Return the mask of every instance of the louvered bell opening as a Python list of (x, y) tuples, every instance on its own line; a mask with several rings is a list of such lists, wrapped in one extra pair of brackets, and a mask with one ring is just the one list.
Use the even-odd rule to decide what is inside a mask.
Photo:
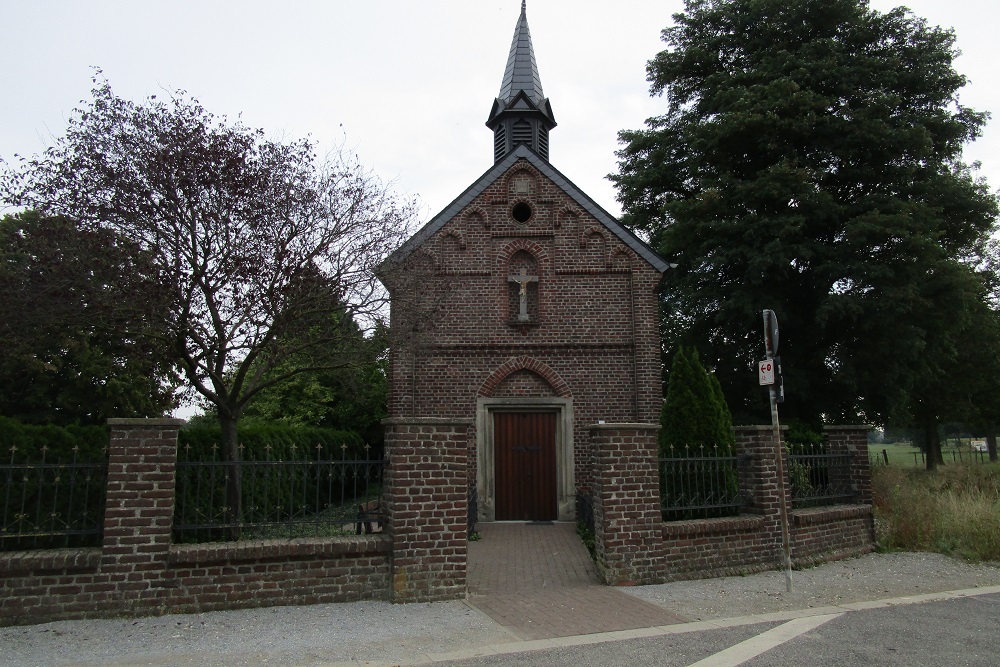
[(538, 139), (538, 154), (546, 160), (549, 160), (549, 149), (548, 130), (543, 126), (539, 126)]
[(522, 120), (517, 122), (513, 125), (512, 140), (513, 138), (512, 145), (525, 144), (532, 148), (533, 131), (531, 124), (526, 121)]
[(494, 138), (494, 145), (495, 161), (498, 161), (504, 157), (506, 153), (506, 131), (505, 126), (501, 124), (496, 128)]

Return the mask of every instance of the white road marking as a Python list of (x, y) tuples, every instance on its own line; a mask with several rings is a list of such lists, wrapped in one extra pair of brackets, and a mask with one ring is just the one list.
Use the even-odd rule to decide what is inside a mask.
[(806, 617), (792, 620), (763, 633), (690, 665), (689, 667), (735, 667), (769, 650), (843, 615), (842, 613)]

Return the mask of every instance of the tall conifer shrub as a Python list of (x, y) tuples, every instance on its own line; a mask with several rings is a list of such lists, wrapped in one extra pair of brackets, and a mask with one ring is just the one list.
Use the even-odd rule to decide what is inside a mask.
[(661, 414), (660, 447), (662, 456), (672, 447), (676, 451), (685, 447), (719, 447), (719, 453), (729, 453), (735, 441), (732, 431), (732, 419), (718, 380), (713, 374), (709, 374), (699, 360), (697, 351), (682, 346), (675, 355), (670, 372), (666, 397)]

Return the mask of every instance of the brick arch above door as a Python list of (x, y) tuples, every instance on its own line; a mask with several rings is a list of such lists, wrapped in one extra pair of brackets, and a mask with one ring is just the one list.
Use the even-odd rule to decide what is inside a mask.
[(546, 379), (535, 373), (526, 369), (522, 369), (509, 374), (504, 380), (500, 382), (492, 394), (493, 397), (502, 398), (537, 397), (546, 397), (556, 395), (551, 385)]
[(572, 394), (566, 382), (552, 369), (546, 364), (530, 356), (519, 356), (508, 360), (495, 370), (480, 387), (477, 396), (482, 397), (492, 397), (500, 386), (511, 374), (521, 371), (529, 371), (539, 376), (547, 382), (551, 387), (554, 395), (560, 398), (572, 398)]

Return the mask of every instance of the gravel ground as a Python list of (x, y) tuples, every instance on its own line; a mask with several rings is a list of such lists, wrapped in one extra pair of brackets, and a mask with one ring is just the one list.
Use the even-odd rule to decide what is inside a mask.
[(663, 585), (639, 587), (621, 590), (693, 620), (706, 620), (835, 605), (979, 587), (1000, 585), (1000, 564), (971, 564), (934, 553), (872, 553), (859, 558), (848, 559), (792, 572), (793, 592), (787, 593), (784, 571), (767, 572), (748, 576), (678, 582)]
[(461, 601), (439, 603), (398, 605), (381, 602), (365, 602), (292, 607), (282, 607), (130, 619), (62, 621), (32, 626), (0, 628), (0, 664), (4, 667), (81, 667), (168, 666), (229, 667), (265, 665), (269, 667), (316, 666), (346, 661), (403, 659), (408, 656), (453, 651), (468, 647), (516, 641), (515, 637), (486, 616)]
[[(394, 605), (377, 602), (274, 608), (131, 619), (64, 621), (25, 627), (0, 628), (0, 667), (166, 666), (231, 667), (264, 664), (270, 667), (313, 666), (360, 660), (388, 661), (517, 641), (508, 631), (462, 601), (428, 604)], [(993, 565), (971, 565), (933, 553), (872, 554), (793, 573), (793, 593), (786, 593), (783, 572), (621, 589), (693, 620), (741, 616), (1000, 584), (1000, 567)]]

